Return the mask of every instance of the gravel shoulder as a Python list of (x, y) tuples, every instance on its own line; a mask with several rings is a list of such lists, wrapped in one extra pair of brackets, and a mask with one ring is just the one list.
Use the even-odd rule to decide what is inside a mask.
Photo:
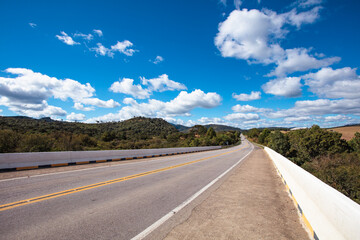
[(193, 210), (189, 218), (174, 228), (170, 232), (165, 239), (169, 240), (180, 239), (310, 239), (302, 225), (297, 211), (271, 161), (263, 149), (256, 147), (253, 152), (234, 172), (228, 179), (205, 200)]

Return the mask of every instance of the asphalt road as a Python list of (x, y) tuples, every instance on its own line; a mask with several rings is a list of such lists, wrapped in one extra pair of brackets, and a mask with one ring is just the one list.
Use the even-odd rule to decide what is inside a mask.
[(231, 148), (183, 155), (179, 155), (132, 163), (115, 165), (104, 168), (88, 168), (81, 171), (69, 171), (61, 173), (48, 174), (26, 178), (13, 179), (0, 181), (0, 239), (131, 239), (185, 201), (232, 166), (251, 151), (253, 147), (245, 140), (242, 145)]

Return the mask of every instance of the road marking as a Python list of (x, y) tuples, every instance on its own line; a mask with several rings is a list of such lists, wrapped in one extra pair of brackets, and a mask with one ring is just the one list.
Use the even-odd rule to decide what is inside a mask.
[(244, 159), (253, 151), (254, 147), (251, 143), (251, 149), (249, 153), (248, 153), (237, 162), (224, 172), (207, 185), (201, 189), (185, 201), (154, 223), (147, 228), (143, 231), (131, 239), (132, 240), (141, 240), (148, 236), (148, 235), (178, 212), (203, 193), (229, 172), (234, 168)]
[(219, 154), (207, 157), (192, 161), (167, 167), (154, 170), (136, 174), (128, 176), (110, 180), (97, 183), (79, 187), (49, 194), (28, 199), (18, 201), (6, 204), (0, 205), (0, 211), (3, 211), (17, 207), (29, 204), (46, 200), (75, 193), (95, 188), (125, 181), (145, 176), (156, 173), (165, 171), (184, 166), (196, 163), (213, 158), (221, 156), (235, 152), (241, 150), (243, 146), (238, 149)]

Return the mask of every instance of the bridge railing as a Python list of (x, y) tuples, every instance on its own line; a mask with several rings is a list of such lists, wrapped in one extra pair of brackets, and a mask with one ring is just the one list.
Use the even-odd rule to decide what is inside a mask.
[(333, 188), (323, 182), (317, 178), (278, 153), (265, 146), (265, 150), (273, 161), (278, 171), (289, 191), (302, 216), (304, 224), (307, 226), (314, 239), (360, 239), (360, 205)]

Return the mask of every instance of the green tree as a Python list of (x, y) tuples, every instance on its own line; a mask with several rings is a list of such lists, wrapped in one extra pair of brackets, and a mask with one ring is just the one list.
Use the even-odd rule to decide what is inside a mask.
[(267, 145), (268, 141), (268, 136), (269, 136), (271, 132), (270, 130), (266, 128), (267, 129), (265, 129), (260, 133), (258, 138), (258, 142), (261, 144)]
[(211, 139), (216, 138), (216, 134), (215, 130), (211, 127), (207, 130), (206, 135), (207, 137)]
[(282, 133), (278, 130), (275, 131), (269, 135), (269, 141), (268, 146), (277, 152), (284, 156), (287, 156), (290, 149), (290, 145), (288, 137), (284, 134)]

